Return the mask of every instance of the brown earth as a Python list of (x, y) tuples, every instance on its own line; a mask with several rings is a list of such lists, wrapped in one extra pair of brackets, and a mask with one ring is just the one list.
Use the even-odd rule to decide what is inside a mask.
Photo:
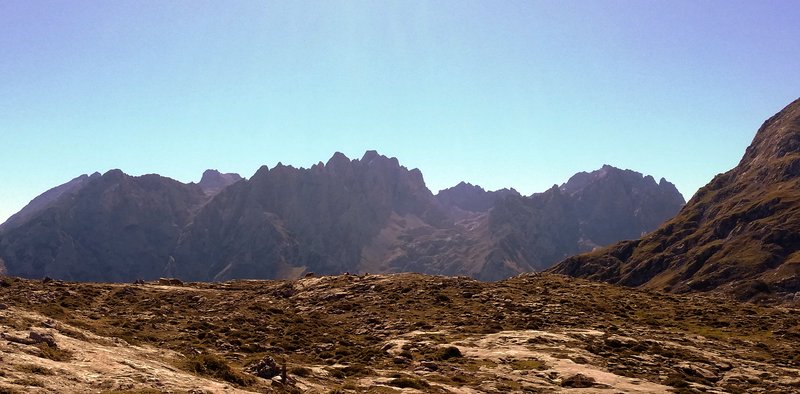
[[(750, 305), (717, 295), (680, 295), (624, 288), (551, 274), (523, 275), (492, 284), (463, 278), (400, 274), (311, 277), (294, 281), (240, 281), (178, 285), (72, 283), (1, 278), (0, 297), (0, 392), (375, 392), (490, 393), (513, 392), (720, 392), (797, 392), (800, 388), (800, 321), (797, 308)], [(286, 367), (285, 384), (280, 372)], [(257, 370), (263, 378), (246, 371)]]

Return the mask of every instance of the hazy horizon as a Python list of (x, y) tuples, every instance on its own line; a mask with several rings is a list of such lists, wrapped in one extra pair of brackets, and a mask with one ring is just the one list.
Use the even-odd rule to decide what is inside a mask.
[(0, 7), (0, 139), (0, 185), (0, 223), (34, 197), (81, 174), (118, 168), (134, 176), (154, 172), (184, 182), (197, 182), (206, 168), (250, 176), (262, 165), (308, 167), (340, 151), (352, 159), (371, 149), (398, 158), (403, 166), (420, 169), (433, 193), (464, 180), (491, 190), (512, 186), (526, 196), (564, 182), (576, 172), (595, 170), (606, 164), (673, 182), (687, 200), (715, 175), (735, 167), (761, 123), (800, 95), (800, 25), (796, 21), (800, 8), (792, 1), (740, 2), (723, 1), (651, 3), (618, 1), (567, 4), (555, 2), (473, 2), (469, 1), (350, 3), (306, 2), (191, 2), (147, 3), (124, 1), (109, 3), (4, 1)]

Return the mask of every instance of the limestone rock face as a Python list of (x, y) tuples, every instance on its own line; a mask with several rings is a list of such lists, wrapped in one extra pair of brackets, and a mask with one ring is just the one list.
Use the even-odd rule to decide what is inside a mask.
[(726, 173), (718, 175), (708, 184), (699, 190), (677, 216), (643, 238), (619, 243), (599, 251), (567, 259), (554, 268), (555, 272), (631, 286), (642, 286), (679, 292), (719, 290), (731, 293), (745, 300), (771, 293), (792, 293), (800, 291), (800, 171), (800, 100), (796, 100), (763, 124), (737, 166)]

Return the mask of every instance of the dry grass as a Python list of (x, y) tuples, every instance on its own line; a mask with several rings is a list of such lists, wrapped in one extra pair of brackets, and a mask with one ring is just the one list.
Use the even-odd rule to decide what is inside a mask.
[[(391, 276), (356, 276), (320, 277), (299, 282), (261, 281), (191, 284), (170, 290), (155, 287), (106, 284), (66, 284), (48, 287), (37, 281), (15, 281), (0, 290), (0, 301), (13, 306), (32, 309), (58, 320), (56, 328), (70, 337), (87, 337), (66, 324), (103, 336), (123, 338), (130, 343), (159, 347), (183, 353), (187, 358), (179, 368), (210, 378), (254, 389), (262, 387), (263, 381), (241, 371), (248, 365), (269, 355), (287, 366), (290, 377), (341, 389), (361, 378), (379, 376), (400, 380), (414, 376), (387, 376), (384, 371), (405, 371), (428, 364), (437, 370), (423, 381), (477, 389), (491, 376), (480, 375), (495, 370), (545, 372), (551, 367), (534, 357), (500, 362), (464, 356), (459, 341), (500, 331), (589, 329), (647, 340), (623, 346), (604, 338), (583, 338), (575, 346), (599, 357), (585, 357), (580, 364), (613, 363), (618, 374), (656, 382), (677, 371), (676, 365), (683, 361), (710, 362), (700, 356), (659, 342), (704, 336), (709, 342), (704, 345), (738, 360), (800, 367), (795, 345), (800, 339), (800, 321), (791, 310), (743, 304), (717, 296), (686, 296), (628, 289), (547, 274), (520, 277), (496, 283), (483, 283), (468, 279), (407, 274)], [(430, 331), (396, 348), (385, 348), (386, 341), (414, 331)], [(47, 358), (69, 361), (69, 354), (58, 353), (62, 349), (39, 348)], [(644, 366), (635, 356), (643, 354), (658, 356), (660, 362)], [(497, 381), (502, 387), (514, 387), (515, 382)], [(315, 374), (311, 368), (324, 368), (328, 373)], [(769, 391), (771, 381), (756, 383)]]

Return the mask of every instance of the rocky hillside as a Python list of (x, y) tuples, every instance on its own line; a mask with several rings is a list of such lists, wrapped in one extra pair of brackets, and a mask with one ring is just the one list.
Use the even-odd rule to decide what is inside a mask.
[(127, 281), (173, 276), (191, 280), (223, 280), (237, 278), (295, 278), (309, 271), (319, 274), (413, 272), (472, 277), (484, 280), (499, 280), (523, 272), (540, 271), (570, 255), (623, 239), (633, 239), (677, 213), (684, 201), (673, 185), (632, 171), (606, 166), (596, 172), (580, 174), (561, 186), (527, 198), (512, 190), (489, 191), (464, 183), (434, 195), (427, 189), (420, 170), (403, 168), (397, 160), (371, 151), (354, 161), (337, 152), (329, 161), (304, 169), (279, 164), (274, 168), (261, 167), (249, 180), (209, 169), (199, 184), (184, 184), (156, 175), (130, 177), (117, 170), (94, 178), (68, 197), (55, 199), (50, 208), (34, 214), (14, 228), (0, 233), (0, 266), (13, 275), (81, 280)]
[(644, 238), (622, 242), (595, 252), (570, 258), (555, 267), (554, 272), (630, 286), (641, 286), (677, 292), (718, 290), (732, 293), (743, 299), (771, 295), (792, 295), (800, 290), (800, 103), (798, 99), (769, 119), (761, 127), (736, 168), (717, 176), (707, 185), (699, 190), (678, 215)]
[(402, 274), (311, 277), (293, 281), (239, 281), (216, 283), (151, 282), (136, 285), (79, 283), (0, 278), (0, 393), (26, 392), (361, 393), (478, 393), (595, 392), (599, 393), (738, 392), (792, 393), (800, 390), (800, 357), (797, 352), (800, 330), (796, 309), (756, 306), (713, 295), (675, 295), (625, 288), (549, 274), (524, 275), (500, 282), (481, 282), (469, 279)]

